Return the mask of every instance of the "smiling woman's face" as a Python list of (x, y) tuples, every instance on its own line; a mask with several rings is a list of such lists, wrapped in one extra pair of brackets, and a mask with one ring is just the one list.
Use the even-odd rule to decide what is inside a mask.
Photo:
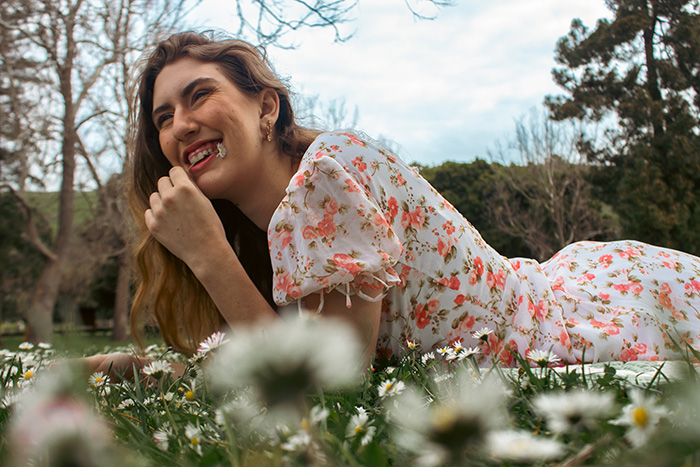
[[(236, 203), (241, 200), (235, 198), (250, 192), (263, 167), (262, 147), (265, 134), (261, 95), (251, 96), (242, 92), (227, 77), (216, 64), (185, 57), (165, 66), (155, 80), (153, 94), (153, 122), (158, 130), (161, 149), (170, 163), (188, 169), (195, 182), (207, 197), (228, 199)], [(220, 142), (226, 148), (226, 158), (217, 157), (217, 146)]]

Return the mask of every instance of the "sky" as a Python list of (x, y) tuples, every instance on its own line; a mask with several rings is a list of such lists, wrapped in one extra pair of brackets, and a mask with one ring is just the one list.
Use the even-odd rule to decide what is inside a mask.
[[(341, 98), (348, 109), (359, 111), (356, 128), (375, 138), (388, 139), (404, 160), (425, 165), (437, 165), (448, 160), (468, 163), (478, 157), (487, 160), (497, 141), (513, 137), (515, 121), (541, 105), (545, 96), (562, 93), (551, 78), (556, 40), (567, 34), (572, 20), (579, 17), (587, 27), (594, 27), (597, 19), (611, 16), (602, 0), (457, 0), (456, 5), (440, 9), (433, 20), (416, 20), (403, 0), (362, 0), (352, 14), (356, 20), (341, 29), (355, 36), (344, 42), (335, 42), (331, 30), (309, 29), (290, 33), (284, 40), (297, 46), (293, 49), (268, 47), (268, 54), (278, 74), (288, 79), (294, 92), (304, 96), (317, 96), (322, 103)], [(193, 16), (209, 27), (236, 32), (232, 2), (224, 0), (205, 0)]]

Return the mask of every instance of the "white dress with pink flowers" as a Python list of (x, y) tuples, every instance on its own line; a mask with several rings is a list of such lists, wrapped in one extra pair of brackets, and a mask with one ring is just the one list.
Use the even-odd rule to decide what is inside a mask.
[[(383, 300), (377, 352), (380, 356), (401, 355), (410, 339), (426, 352), (459, 342), (466, 347), (481, 347), (483, 364), (496, 354), (505, 365), (514, 363), (510, 348), (525, 357), (531, 349), (550, 350), (568, 363), (585, 361), (679, 359), (675, 342), (700, 348), (700, 259), (685, 253), (631, 241), (605, 243), (583, 242), (569, 245), (545, 263), (523, 258), (506, 259), (485, 243), (477, 230), (414, 170), (361, 135), (346, 133), (323, 133), (309, 147), (269, 225), (268, 238), (274, 273), (274, 299), (280, 306), (299, 301), (308, 294), (337, 290), (346, 295), (349, 304), (356, 299)], [(472, 333), (485, 327), (492, 331), (487, 342), (473, 338)]]

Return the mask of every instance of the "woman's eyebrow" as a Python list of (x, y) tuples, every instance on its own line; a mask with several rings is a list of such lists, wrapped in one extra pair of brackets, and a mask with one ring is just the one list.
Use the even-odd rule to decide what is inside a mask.
[[(200, 77), (195, 79), (185, 86), (181, 91), (179, 97), (183, 98), (193, 91), (193, 89), (200, 84), (211, 81), (216, 81), (216, 79), (211, 77)], [(152, 115), (152, 119), (155, 119), (155, 117), (158, 113), (167, 109), (171, 107), (171, 105), (166, 103), (160, 106), (153, 110)]]

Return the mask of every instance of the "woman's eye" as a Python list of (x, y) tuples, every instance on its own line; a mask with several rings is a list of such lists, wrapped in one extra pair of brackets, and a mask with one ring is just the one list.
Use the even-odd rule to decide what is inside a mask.
[(165, 114), (161, 114), (157, 119), (156, 121), (156, 125), (158, 129), (162, 128), (167, 122), (169, 120), (172, 118), (172, 114), (166, 113)]
[(199, 90), (193, 93), (192, 98), (192, 102), (194, 102), (198, 100), (202, 97), (206, 96), (211, 91), (202, 89), (203, 90)]

